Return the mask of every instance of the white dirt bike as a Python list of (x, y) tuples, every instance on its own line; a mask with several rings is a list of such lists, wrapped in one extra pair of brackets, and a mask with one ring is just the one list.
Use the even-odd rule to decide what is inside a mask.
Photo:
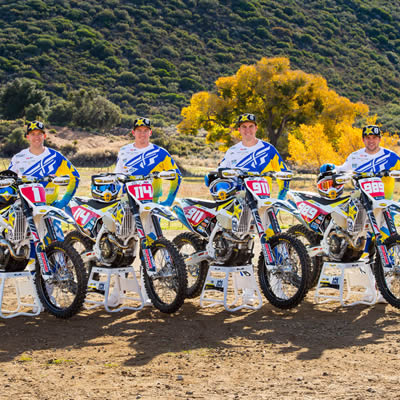
[(261, 252), (258, 263), (259, 283), (264, 294), (271, 304), (279, 308), (286, 309), (297, 306), (303, 299), (308, 290), (309, 268), (310, 261), (305, 247), (298, 239), (281, 231), (276, 215), (278, 209), (296, 213), (298, 211), (288, 202), (270, 197), (270, 187), (266, 177), (273, 177), (285, 180), (291, 179), (291, 172), (269, 172), (261, 174), (238, 169), (221, 169), (216, 172), (216, 179), (210, 185), (210, 191), (217, 202), (191, 198), (177, 199), (177, 204), (173, 208), (178, 218), (190, 231), (177, 236), (173, 241), (184, 255), (189, 274), (189, 296), (194, 297), (200, 294), (206, 278), (209, 264), (225, 266), (238, 266), (251, 263), (253, 257), (254, 241), (257, 236), (261, 246)]
[(74, 197), (69, 204), (79, 229), (67, 234), (66, 241), (74, 246), (79, 242), (91, 256), (83, 255), (84, 260), (89, 263), (89, 269), (92, 265), (115, 267), (126, 266), (132, 264), (138, 250), (140, 255), (142, 272), (146, 291), (154, 306), (162, 312), (167, 313), (176, 312), (184, 302), (187, 285), (187, 276), (183, 259), (174, 245), (163, 236), (160, 224), (160, 218), (168, 220), (177, 220), (172, 212), (166, 207), (153, 202), (152, 179), (175, 179), (175, 171), (154, 172), (146, 176), (133, 176), (121, 174), (106, 174), (93, 177), (98, 186), (122, 183), (126, 195), (121, 200), (116, 199), (108, 203), (100, 202), (90, 198)]
[(323, 260), (347, 263), (363, 259), (372, 268), (379, 290), (387, 302), (400, 309), (400, 236), (397, 232), (391, 212), (400, 213), (399, 202), (384, 199), (384, 186), (381, 178), (385, 175), (400, 179), (400, 171), (382, 171), (378, 173), (369, 172), (345, 174), (337, 174), (332, 176), (337, 184), (343, 184), (350, 181), (354, 183), (354, 190), (350, 195), (331, 200), (320, 197), (317, 193), (294, 191), (289, 191), (289, 195), (292, 196), (304, 220), (304, 224), (291, 227), (288, 231), (307, 240), (309, 244), (309, 254), (313, 262), (316, 274), (313, 278), (315, 284), (318, 280)]
[(35, 284), (40, 301), (48, 312), (60, 318), (68, 318), (77, 313), (83, 304), (86, 295), (87, 277), (81, 257), (73, 248), (57, 238), (55, 221), (73, 224), (73, 219), (64, 211), (58, 208), (46, 205), (45, 189), (41, 183), (46, 181), (63, 186), (69, 184), (69, 177), (57, 177), (53, 176), (38, 178), (27, 176), (20, 178), (13, 172), (8, 170), (0, 172), (0, 189), (5, 189), (2, 194), (2, 199), (8, 192), (6, 204), (2, 204), (0, 211), (0, 269), (9, 272), (23, 271), (27, 266), (31, 256), (31, 245), (35, 251), (33, 256), (36, 260), (35, 271)]

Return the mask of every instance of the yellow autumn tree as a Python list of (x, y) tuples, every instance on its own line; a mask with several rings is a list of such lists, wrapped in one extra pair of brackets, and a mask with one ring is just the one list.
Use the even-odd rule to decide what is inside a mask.
[(323, 164), (327, 162), (337, 164), (341, 164), (341, 158), (335, 150), (330, 140), (324, 131), (324, 126), (321, 122), (314, 125), (306, 125), (302, 124), (295, 132), (289, 135), (288, 140), (289, 160), (293, 161), (296, 164), (310, 169), (311, 170), (315, 170)]
[(218, 141), (230, 146), (235, 140), (234, 128), (237, 116), (245, 112), (250, 112), (256, 115), (258, 122), (258, 136), (268, 140), (271, 144), (276, 145), (279, 138), (303, 124), (312, 125), (318, 122), (322, 123), (329, 138), (330, 129), (338, 123), (345, 121), (353, 121), (356, 116), (368, 111), (367, 106), (361, 107), (340, 96), (328, 87), (324, 78), (298, 70), (291, 70), (289, 60), (283, 57), (278, 58), (263, 58), (255, 64), (241, 66), (236, 74), (228, 77), (220, 77), (216, 82), (216, 89), (214, 93), (204, 92), (194, 94), (188, 107), (183, 108), (181, 113), (183, 120), (178, 126), (178, 130), (183, 133), (196, 134), (199, 129), (204, 128), (208, 133), (207, 139), (212, 142)]

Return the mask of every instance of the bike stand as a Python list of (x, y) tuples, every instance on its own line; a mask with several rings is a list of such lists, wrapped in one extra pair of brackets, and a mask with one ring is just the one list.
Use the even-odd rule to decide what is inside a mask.
[[(87, 297), (85, 301), (85, 308), (89, 310), (103, 305), (107, 312), (115, 312), (127, 309), (128, 310), (139, 310), (143, 308), (144, 304), (144, 299), (141, 290), (141, 288), (136, 278), (135, 272), (133, 266), (118, 268), (96, 267), (92, 268), (88, 281), (88, 290)], [(100, 295), (104, 298), (101, 301), (97, 300), (88, 299), (88, 296), (94, 294)], [(139, 302), (139, 305), (135, 307), (122, 304), (129, 301)], [(128, 292), (137, 294), (133, 297), (127, 294)], [(98, 280), (93, 278), (94, 274), (98, 274)], [(105, 280), (100, 280), (103, 275), (107, 276)], [(91, 289), (95, 289), (92, 293)], [(117, 306), (122, 305), (121, 308)]]
[[(350, 306), (358, 304), (372, 305), (376, 303), (380, 294), (376, 287), (375, 278), (371, 269), (370, 265), (364, 261), (362, 262), (347, 263), (325, 262), (323, 265), (315, 293), (315, 301), (320, 304), (332, 301), (339, 301), (342, 306)], [(350, 302), (352, 296), (354, 301)]]
[[(226, 310), (230, 312), (236, 311), (243, 308), (256, 310), (262, 307), (262, 299), (261, 294), (254, 276), (253, 265), (237, 266), (222, 266), (210, 265), (200, 298), (200, 307), (212, 307), (223, 304)], [(233, 297), (233, 302), (228, 304), (228, 293), (230, 280), (233, 285)], [(232, 287), (229, 293), (232, 294)], [(241, 300), (239, 305), (239, 300)]]
[[(0, 272), (0, 317), (5, 318), (10, 318), (22, 315), (23, 316), (37, 316), (42, 310), (42, 306), (37, 294), (33, 278), (35, 276), (29, 271), (23, 271), (19, 272)], [(4, 292), (6, 280), (8, 284), (6, 289), (15, 290), (15, 294), (17, 299), (17, 308), (13, 310), (9, 310), (3, 309), (3, 304)], [(29, 297), (33, 298), (33, 302), (26, 302), (22, 301), (22, 298)], [(24, 307), (28, 307), (32, 309), (32, 312), (20, 311)], [(13, 288), (11, 289), (11, 284), (13, 284)]]

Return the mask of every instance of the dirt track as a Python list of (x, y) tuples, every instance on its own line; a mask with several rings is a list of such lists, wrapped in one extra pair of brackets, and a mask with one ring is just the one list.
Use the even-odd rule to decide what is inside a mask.
[(294, 399), (400, 399), (399, 389), (400, 311), (388, 305), (340, 307), (335, 303), (328, 305), (315, 305), (312, 291), (303, 304), (291, 311), (279, 311), (265, 302), (259, 311), (238, 311), (231, 314), (222, 308), (200, 309), (198, 299), (188, 301), (176, 315), (165, 315), (150, 307), (137, 312), (125, 311), (108, 315), (104, 310), (84, 311), (67, 321), (59, 320), (45, 313), (35, 317), (19, 317), (0, 321), (1, 340), (0, 345), (0, 398), (31, 399), (156, 399)]

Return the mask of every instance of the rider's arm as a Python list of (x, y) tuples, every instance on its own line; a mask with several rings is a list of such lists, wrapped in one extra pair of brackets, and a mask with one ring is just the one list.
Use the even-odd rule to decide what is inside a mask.
[(115, 166), (114, 174), (115, 173), (122, 173), (124, 172), (124, 168), (123, 161), (121, 158), (121, 156), (120, 151), (117, 158), (116, 168)]
[(69, 175), (70, 179), (64, 195), (62, 199), (54, 201), (53, 205), (59, 208), (64, 208), (69, 202), (74, 195), (78, 187), (80, 179), (80, 175), (79, 173), (69, 160), (62, 156), (61, 162), (55, 174), (57, 176)]
[[(275, 148), (274, 149), (274, 153), (273, 155), (270, 163), (265, 171), (277, 171), (275, 172), (283, 171), (287, 171), (288, 169), (282, 158)], [(289, 181), (285, 181), (283, 180), (277, 179), (278, 189), (278, 199), (282, 199), (281, 200), (285, 199), (287, 193), (289, 189)]]
[(160, 202), (160, 199), (162, 195), (162, 179), (155, 179), (153, 182), (153, 187), (154, 191), (153, 196), (153, 201), (158, 202), (162, 205), (168, 206), (172, 205), (174, 201), (180, 185), (182, 178), (181, 172), (169, 153), (165, 149), (165, 157), (163, 161), (159, 163), (157, 167), (153, 169), (153, 172), (158, 171), (168, 171), (172, 170), (176, 172), (176, 176), (174, 180), (169, 181), (170, 185), (168, 193), (166, 199)]
[(353, 169), (352, 162), (352, 158), (351, 153), (347, 158), (345, 162), (342, 165), (336, 166), (336, 170), (338, 173), (343, 172), (352, 171)]

